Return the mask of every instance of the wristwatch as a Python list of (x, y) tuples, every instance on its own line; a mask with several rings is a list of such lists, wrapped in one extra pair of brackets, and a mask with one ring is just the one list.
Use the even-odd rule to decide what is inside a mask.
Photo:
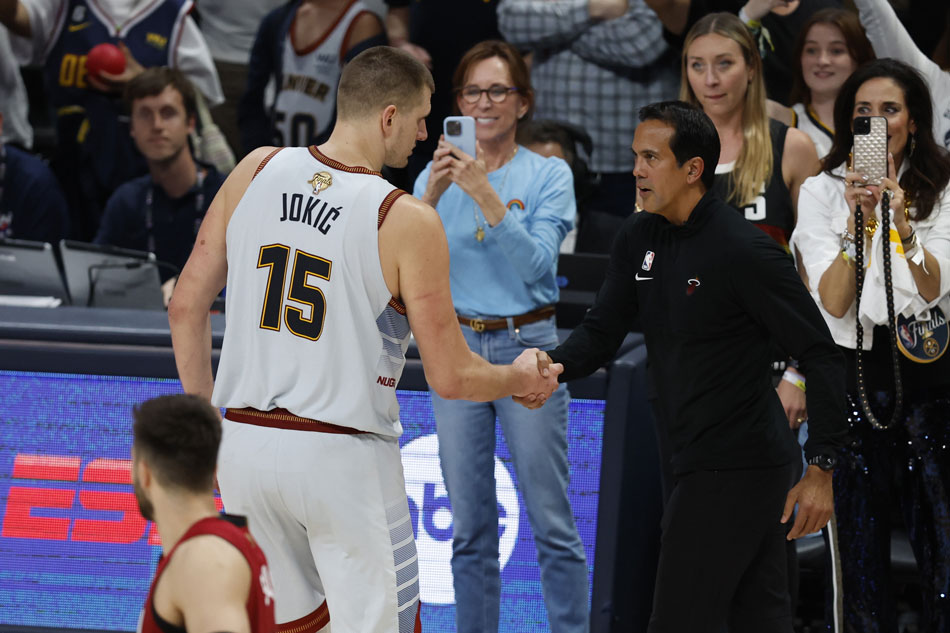
[(827, 472), (831, 471), (835, 468), (837, 461), (836, 456), (822, 453), (807, 459), (807, 464), (817, 466), (822, 470)]

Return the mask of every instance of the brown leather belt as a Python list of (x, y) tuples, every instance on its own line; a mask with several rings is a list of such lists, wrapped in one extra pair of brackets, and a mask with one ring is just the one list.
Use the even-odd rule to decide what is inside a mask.
[(267, 411), (263, 411), (252, 408), (227, 408), (225, 414), (225, 418), (232, 421), (260, 426), (293, 430), (299, 430), (338, 434), (361, 434), (366, 432), (357, 429), (297, 416), (285, 409), (277, 408)]
[[(457, 315), (459, 323), (468, 327), (477, 332), (504, 329), (508, 328), (508, 322), (507, 318), (495, 319), (482, 319)], [(554, 306), (545, 306), (534, 311), (511, 317), (514, 327), (519, 327), (523, 325), (543, 320), (554, 316), (555, 312)]]

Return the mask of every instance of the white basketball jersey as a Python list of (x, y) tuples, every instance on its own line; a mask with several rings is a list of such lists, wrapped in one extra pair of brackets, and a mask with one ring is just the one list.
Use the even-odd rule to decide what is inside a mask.
[(831, 149), (834, 133), (817, 119), (813, 112), (809, 112), (805, 105), (799, 103), (793, 105), (792, 108), (796, 116), (795, 127), (805, 132), (812, 140), (815, 145), (819, 158), (825, 158)]
[(292, 35), (294, 27), (293, 21), (284, 39), (281, 84), (276, 93), (274, 108), (275, 129), (278, 137), (276, 144), (301, 147), (314, 143), (331, 125), (335, 111), (337, 90), (345, 53), (342, 49), (350, 28), (358, 16), (367, 10), (360, 0), (353, 0), (337, 22), (324, 37), (305, 49), (299, 50), (295, 48)]
[(283, 148), (262, 164), (235, 210), (226, 231), (228, 271), (226, 302), (226, 328), (212, 401), (216, 406), (229, 408), (284, 409), (302, 417), (389, 436), (401, 434), (395, 390), (403, 369), (410, 331), (404, 307), (393, 299), (384, 281), (378, 250), (378, 228), (393, 202), (405, 192), (395, 189), (376, 172), (342, 165), (312, 148)]

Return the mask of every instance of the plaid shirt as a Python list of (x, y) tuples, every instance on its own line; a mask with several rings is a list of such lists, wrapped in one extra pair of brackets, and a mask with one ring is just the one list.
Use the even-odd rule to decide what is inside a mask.
[(677, 97), (679, 83), (676, 55), (665, 43), (659, 18), (640, 0), (631, 0), (628, 12), (620, 18), (606, 21), (594, 21), (588, 16), (588, 0), (501, 0), (498, 7), (499, 29), (512, 45), (533, 51), (532, 81), (536, 94), (536, 118), (564, 121), (579, 125), (591, 135), (595, 147), (589, 165), (593, 172), (607, 173), (630, 172), (635, 163), (630, 148), (638, 119), (637, 112), (642, 105)]

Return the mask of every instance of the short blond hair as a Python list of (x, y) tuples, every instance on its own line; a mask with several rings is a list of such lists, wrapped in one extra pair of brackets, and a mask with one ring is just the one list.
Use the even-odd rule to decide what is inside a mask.
[(340, 120), (361, 119), (390, 105), (403, 109), (409, 109), (419, 104), (425, 88), (431, 94), (436, 89), (430, 70), (406, 52), (387, 46), (376, 46), (362, 52), (344, 66), (340, 80), (337, 95), (337, 115)]

